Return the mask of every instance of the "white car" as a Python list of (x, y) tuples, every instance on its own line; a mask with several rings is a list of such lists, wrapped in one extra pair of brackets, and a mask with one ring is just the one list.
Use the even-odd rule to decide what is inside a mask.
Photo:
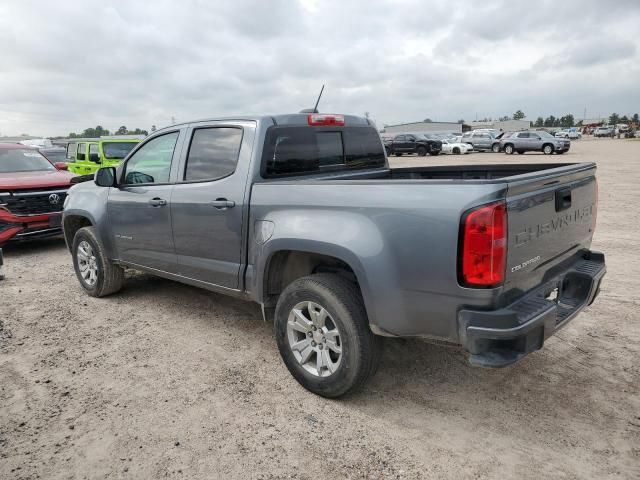
[(555, 133), (554, 137), (560, 138), (577, 139), (581, 139), (582, 137), (581, 133), (577, 131), (573, 130), (563, 130)]
[(469, 153), (473, 151), (473, 146), (469, 144), (454, 140), (450, 139), (442, 139), (442, 147), (441, 154), (465, 154)]

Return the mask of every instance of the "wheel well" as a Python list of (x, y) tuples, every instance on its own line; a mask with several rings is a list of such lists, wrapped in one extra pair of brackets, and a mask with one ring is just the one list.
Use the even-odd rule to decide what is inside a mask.
[(552, 143), (546, 142), (548, 143), (544, 143), (542, 146), (542, 150), (543, 149), (547, 146), (549, 146), (553, 149), (554, 148)]
[(274, 307), (281, 292), (291, 283), (297, 279), (308, 275), (321, 272), (338, 274), (358, 285), (357, 279), (351, 267), (343, 261), (335, 257), (308, 252), (287, 250), (275, 253), (269, 261), (264, 278), (264, 292), (265, 306)]
[(76, 215), (67, 216), (64, 221), (64, 234), (65, 240), (67, 244), (68, 249), (71, 250), (73, 244), (73, 240), (77, 231), (83, 227), (92, 226), (91, 221), (87, 218), (82, 216)]

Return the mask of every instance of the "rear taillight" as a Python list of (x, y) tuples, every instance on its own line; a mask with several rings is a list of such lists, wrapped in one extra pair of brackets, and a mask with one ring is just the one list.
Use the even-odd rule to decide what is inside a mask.
[(308, 114), (308, 124), (312, 126), (344, 126), (345, 122), (344, 115), (328, 114)]
[(505, 274), (506, 254), (507, 216), (505, 202), (498, 202), (471, 210), (463, 215), (460, 241), (459, 260), (459, 280), (462, 285), (472, 287), (495, 287), (503, 283)]

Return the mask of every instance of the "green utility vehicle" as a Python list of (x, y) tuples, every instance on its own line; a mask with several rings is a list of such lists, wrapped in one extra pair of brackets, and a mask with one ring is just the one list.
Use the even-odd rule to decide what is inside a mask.
[(103, 167), (116, 166), (121, 162), (141, 139), (106, 139), (86, 140), (82, 139), (69, 143), (67, 147), (68, 170), (76, 174), (82, 175), (91, 174)]

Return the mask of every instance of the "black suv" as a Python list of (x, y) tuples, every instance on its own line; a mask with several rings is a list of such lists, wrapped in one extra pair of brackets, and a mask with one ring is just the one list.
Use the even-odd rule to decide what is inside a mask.
[(442, 149), (442, 142), (436, 138), (432, 138), (424, 134), (401, 134), (396, 136), (391, 140), (385, 141), (385, 148), (388, 155), (392, 155), (400, 156), (403, 154), (416, 154), (420, 156), (424, 156), (428, 153), (430, 155), (438, 155)]

